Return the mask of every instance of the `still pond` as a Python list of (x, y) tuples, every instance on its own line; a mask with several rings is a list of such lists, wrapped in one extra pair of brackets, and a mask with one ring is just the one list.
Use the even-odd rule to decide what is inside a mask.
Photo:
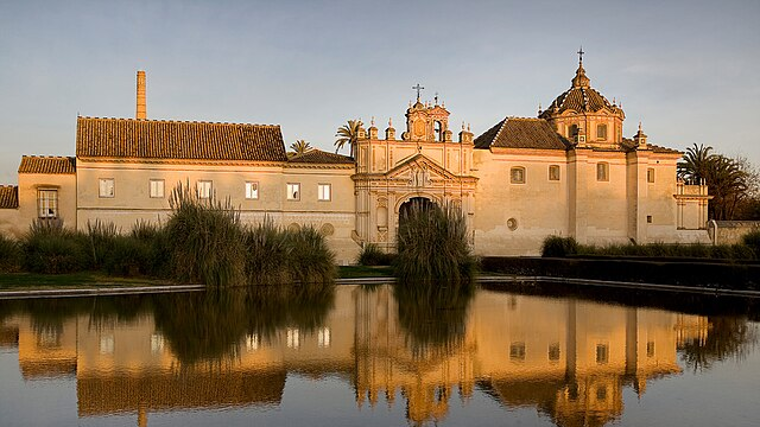
[(662, 294), (651, 297), (558, 292), (542, 287), (442, 291), (434, 295), (402, 293), (390, 286), (341, 286), (307, 291), (251, 288), (226, 291), (116, 297), (0, 301), (0, 426), (82, 425), (195, 426), (221, 425), (320, 426), (466, 425), (577, 426), (587, 425), (756, 426), (760, 424), (760, 316), (755, 302)]

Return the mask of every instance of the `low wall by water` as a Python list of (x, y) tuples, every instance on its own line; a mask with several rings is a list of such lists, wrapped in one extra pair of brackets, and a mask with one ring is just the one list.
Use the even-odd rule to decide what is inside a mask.
[(708, 224), (708, 232), (712, 243), (721, 245), (741, 243), (743, 236), (754, 231), (760, 231), (760, 221), (710, 221)]
[(719, 262), (686, 260), (662, 260), (622, 258), (608, 259), (523, 257), (482, 257), (482, 270), (486, 272), (531, 276), (544, 276), (652, 283), (657, 284), (668, 284), (686, 286), (716, 287), (741, 290), (760, 290), (760, 263)]

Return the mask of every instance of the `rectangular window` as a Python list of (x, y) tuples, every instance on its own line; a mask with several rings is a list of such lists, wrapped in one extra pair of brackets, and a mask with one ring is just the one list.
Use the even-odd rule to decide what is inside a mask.
[(290, 200), (300, 200), (300, 184), (298, 183), (287, 183), (287, 199)]
[(609, 181), (609, 164), (607, 163), (598, 163), (597, 166), (597, 181)]
[(560, 179), (560, 167), (557, 165), (550, 165), (549, 168), (549, 180), (552, 181), (559, 181)]
[(597, 344), (596, 349), (596, 364), (604, 364), (608, 363), (609, 355), (609, 349), (608, 345), (604, 344)]
[(525, 167), (512, 167), (510, 173), (510, 182), (513, 184), (524, 184), (526, 179), (525, 174)]
[(524, 342), (515, 342), (510, 344), (510, 360), (524, 360), (526, 355), (526, 348)]
[(652, 358), (650, 357), (654, 357), (655, 353), (655, 345), (654, 341), (648, 341), (647, 344), (646, 353), (647, 351), (647, 357)]
[(165, 185), (165, 180), (151, 179), (150, 182), (150, 198), (163, 198), (165, 193), (164, 191)]
[(199, 198), (203, 199), (207, 199), (211, 198), (212, 192), (212, 181), (206, 181), (197, 181), (197, 194)]
[(114, 198), (114, 179), (110, 178), (100, 178), (99, 181), (99, 198)]
[(655, 181), (655, 169), (653, 168), (648, 168), (647, 171), (647, 182), (650, 183), (654, 183)]
[(327, 201), (331, 200), (331, 185), (329, 184), (318, 184), (318, 200), (323, 201)]
[(330, 347), (331, 341), (331, 331), (329, 327), (324, 327), (318, 330), (318, 347), (323, 348)]
[(559, 343), (555, 343), (549, 346), (548, 354), (548, 357), (551, 362), (555, 362), (559, 361), (560, 357), (560, 345)]
[(38, 191), (38, 198), (37, 202), (38, 210), (38, 218), (43, 219), (55, 219), (58, 217), (57, 198), (57, 190), (48, 189), (43, 191), (42, 189)]
[(246, 182), (245, 185), (245, 198), (248, 199), (258, 199), (259, 197), (259, 186), (258, 182)]
[(600, 124), (598, 125), (597, 126), (597, 139), (603, 141), (607, 140), (607, 126), (604, 124)]
[(653, 221), (653, 217), (650, 215), (649, 215), (646, 217), (647, 223), (652, 223)]

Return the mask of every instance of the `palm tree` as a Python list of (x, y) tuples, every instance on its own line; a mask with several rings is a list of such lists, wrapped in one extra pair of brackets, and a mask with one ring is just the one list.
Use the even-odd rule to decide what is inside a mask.
[(354, 158), (355, 145), (357, 141), (359, 133), (359, 130), (363, 124), (361, 120), (348, 120), (346, 125), (339, 127), (335, 136), (337, 137), (334, 145), (336, 146), (336, 153), (342, 149), (347, 144), (349, 145), (350, 153), (350, 157)]
[(304, 154), (314, 148), (310, 146), (310, 143), (304, 140), (297, 140), (292, 144), (290, 145), (291, 153), (294, 155), (300, 155)]
[(678, 176), (682, 179), (698, 184), (708, 176), (712, 161), (716, 155), (710, 153), (714, 148), (710, 146), (705, 147), (702, 143), (698, 146), (695, 142), (693, 147), (689, 147), (684, 155), (683, 161), (677, 163)]

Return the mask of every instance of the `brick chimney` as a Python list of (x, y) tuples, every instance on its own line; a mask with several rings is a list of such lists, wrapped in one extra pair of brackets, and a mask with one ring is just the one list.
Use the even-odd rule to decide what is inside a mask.
[(136, 111), (136, 119), (147, 119), (146, 108), (146, 78), (145, 71), (139, 70), (137, 73), (137, 88)]

